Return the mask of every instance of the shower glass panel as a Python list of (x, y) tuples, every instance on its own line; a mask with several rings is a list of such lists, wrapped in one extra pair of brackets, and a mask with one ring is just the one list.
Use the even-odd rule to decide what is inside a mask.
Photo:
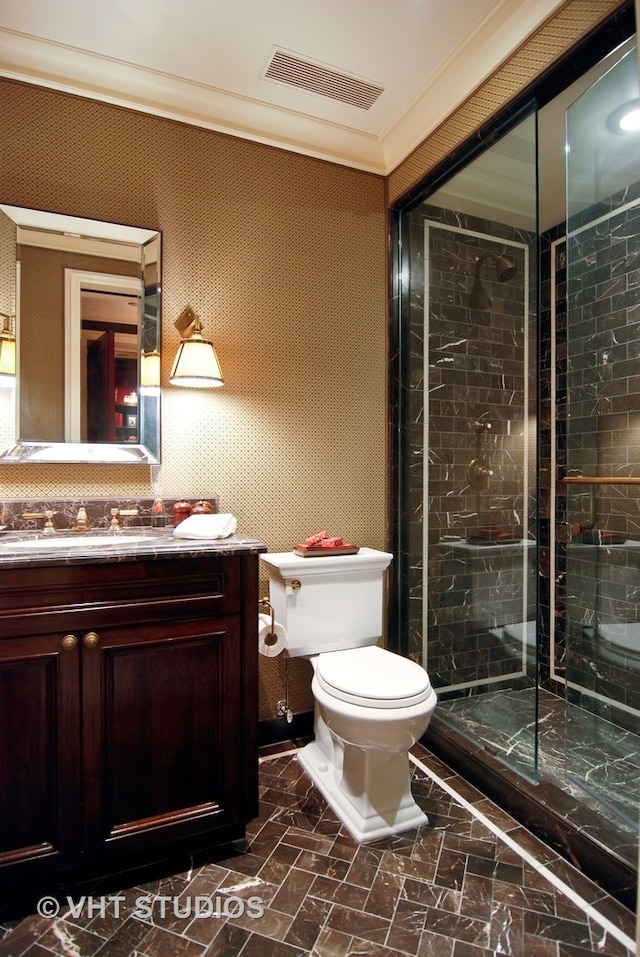
[(565, 630), (567, 699), (566, 732), (566, 770), (577, 783), (633, 826), (637, 825), (640, 773), (640, 131), (622, 131), (618, 124), (626, 104), (639, 105), (637, 58), (633, 48), (571, 105), (566, 113), (567, 153), (567, 445), (566, 512), (570, 526), (566, 552), (567, 597)]
[(535, 779), (537, 758), (536, 565), (536, 279), (537, 233), (535, 113), (530, 113), (497, 142), (405, 215), (402, 224), (402, 310), (409, 328), (407, 383), (407, 511), (411, 516), (408, 534), (409, 566), (408, 655), (426, 667), (438, 695), (437, 717), (523, 774)]

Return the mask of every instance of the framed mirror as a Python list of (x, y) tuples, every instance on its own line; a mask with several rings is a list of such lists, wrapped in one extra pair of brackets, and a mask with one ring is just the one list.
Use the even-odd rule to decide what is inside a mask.
[(50, 462), (155, 464), (160, 462), (161, 248), (160, 232), (0, 204), (0, 464)]

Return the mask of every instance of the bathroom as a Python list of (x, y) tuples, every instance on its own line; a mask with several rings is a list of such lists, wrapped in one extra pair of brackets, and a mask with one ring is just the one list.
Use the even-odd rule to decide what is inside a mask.
[[(152, 477), (147, 466), (52, 464), (0, 464), (2, 498), (37, 503), (54, 499), (117, 498), (128, 502), (153, 497), (156, 488), (168, 499), (218, 496), (223, 509), (236, 515), (244, 531), (266, 541), (270, 551), (284, 551), (325, 526), (349, 540), (382, 549), (387, 545), (389, 479), (387, 400), (387, 202), (397, 202), (435, 162), (451, 153), (466, 137), (464, 114), (452, 120), (428, 150), (397, 169), (386, 182), (382, 177), (94, 101), (5, 79), (0, 82), (4, 128), (2, 200), (15, 206), (62, 210), (73, 215), (158, 229), (162, 236), (162, 381), (166, 383), (180, 336), (173, 324), (188, 304), (201, 316), (205, 332), (214, 340), (226, 384), (222, 389), (194, 392), (166, 386), (162, 394), (162, 464)], [(311, 708), (308, 663), (292, 663), (286, 676), (282, 660), (261, 663), (259, 715), (266, 736), (289, 731), (275, 710), (286, 686), (288, 706), (302, 725)], [(573, 44), (587, 27), (570, 20), (571, 2), (548, 39), (549, 62)], [(488, 88), (483, 117), (486, 121), (525, 81), (512, 75), (507, 94)], [(474, 451), (477, 434), (468, 437)]]

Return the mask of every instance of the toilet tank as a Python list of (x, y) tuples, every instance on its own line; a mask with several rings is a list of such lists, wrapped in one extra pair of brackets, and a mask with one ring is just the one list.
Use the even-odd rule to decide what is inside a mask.
[(294, 657), (375, 644), (382, 634), (385, 574), (393, 556), (389, 553), (362, 547), (357, 554), (316, 557), (299, 557), (294, 552), (261, 554), (260, 559), (269, 575), (269, 598), (274, 610), (276, 619), (287, 631), (287, 652)]

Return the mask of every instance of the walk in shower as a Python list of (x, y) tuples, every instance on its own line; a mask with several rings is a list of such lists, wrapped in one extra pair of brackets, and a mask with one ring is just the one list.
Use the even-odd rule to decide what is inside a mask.
[(431, 725), (435, 735), (453, 732), (468, 756), (482, 755), (548, 804), (548, 781), (567, 798), (566, 828), (586, 826), (599, 848), (593, 860), (615, 859), (611, 869), (622, 883), (637, 866), (640, 732), (640, 131), (626, 136), (612, 130), (610, 114), (639, 96), (635, 46), (629, 41), (567, 90), (544, 103), (525, 102), (493, 132), (492, 144), (449, 172), (444, 168), (397, 210), (394, 377), (395, 445), (396, 624), (404, 653), (425, 666), (440, 699)]

